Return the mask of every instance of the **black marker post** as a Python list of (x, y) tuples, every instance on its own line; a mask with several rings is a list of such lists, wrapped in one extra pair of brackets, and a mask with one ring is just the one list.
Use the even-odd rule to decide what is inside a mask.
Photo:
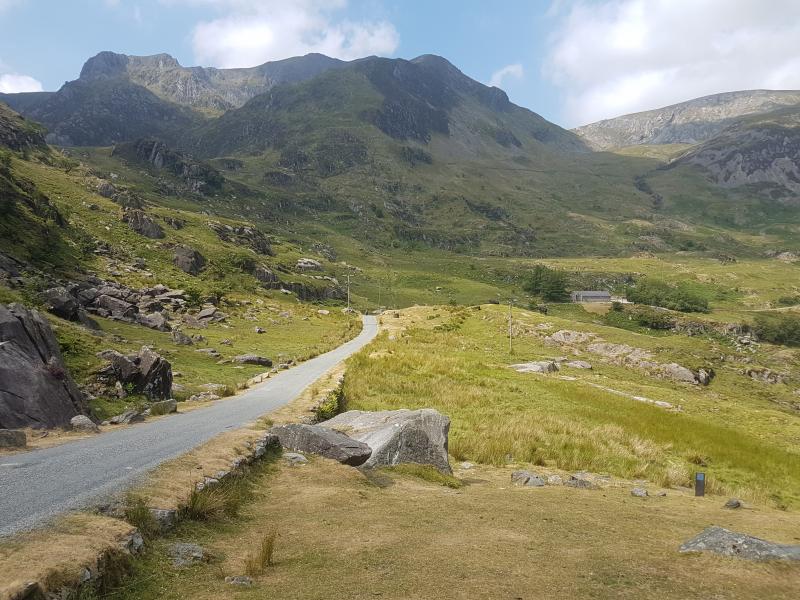
[(705, 490), (705, 473), (697, 472), (695, 475), (695, 496), (704, 496)]

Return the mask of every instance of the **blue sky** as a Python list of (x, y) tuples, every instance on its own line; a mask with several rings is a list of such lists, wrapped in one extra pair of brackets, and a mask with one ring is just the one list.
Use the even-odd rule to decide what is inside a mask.
[(77, 76), (85, 59), (104, 49), (131, 54), (172, 53), (183, 65), (247, 66), (316, 50), (345, 59), (371, 54), (407, 58), (430, 52), (446, 57), (469, 76), (486, 83), (497, 83), (515, 101), (562, 125), (570, 126), (718, 92), (752, 88), (800, 89), (800, 1), (771, 0), (769, 12), (757, 0), (508, 0), (501, 2), (461, 0), (0, 0), (0, 91), (53, 90)]

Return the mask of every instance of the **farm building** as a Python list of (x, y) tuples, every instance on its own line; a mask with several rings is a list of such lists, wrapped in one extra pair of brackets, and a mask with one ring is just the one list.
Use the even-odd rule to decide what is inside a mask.
[(579, 303), (602, 302), (611, 302), (611, 294), (607, 291), (576, 291), (571, 293), (571, 298), (573, 302)]

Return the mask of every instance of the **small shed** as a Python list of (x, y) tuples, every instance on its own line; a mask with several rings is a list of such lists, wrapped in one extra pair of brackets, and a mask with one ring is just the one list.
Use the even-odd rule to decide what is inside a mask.
[(611, 294), (607, 291), (576, 291), (571, 293), (571, 298), (573, 302), (578, 303), (607, 302), (611, 302)]

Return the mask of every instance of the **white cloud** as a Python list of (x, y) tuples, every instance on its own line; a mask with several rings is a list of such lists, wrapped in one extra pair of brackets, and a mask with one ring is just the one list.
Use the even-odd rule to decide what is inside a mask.
[(43, 90), (42, 83), (30, 76), (11, 73), (6, 74), (0, 74), (0, 93), (36, 92)]
[(760, 88), (775, 89), (800, 89), (800, 3), (795, 0), (771, 0), (768, 5), (759, 0), (593, 0), (573, 0), (554, 4), (550, 13), (558, 22), (543, 69), (544, 75), (565, 91), (564, 117), (570, 126), (637, 111), (660, 107), (697, 97), (725, 91)]
[(199, 23), (195, 26), (192, 39), (195, 58), (201, 64), (226, 68), (254, 66), (265, 62), (313, 52), (347, 60), (374, 54), (385, 55), (393, 53), (399, 44), (399, 36), (393, 25), (386, 21), (355, 21), (336, 17), (336, 12), (347, 7), (344, 0), (294, 0), (290, 2), (279, 0), (162, 0), (169, 4), (181, 3), (203, 4), (220, 9), (222, 14), (217, 18)]
[(503, 81), (507, 78), (521, 79), (524, 75), (524, 70), (522, 65), (518, 63), (512, 64), (503, 67), (492, 74), (489, 84), (491, 86), (502, 87)]
[(0, 13), (1, 13), (10, 8), (16, 5), (20, 4), (25, 0), (0, 0)]

